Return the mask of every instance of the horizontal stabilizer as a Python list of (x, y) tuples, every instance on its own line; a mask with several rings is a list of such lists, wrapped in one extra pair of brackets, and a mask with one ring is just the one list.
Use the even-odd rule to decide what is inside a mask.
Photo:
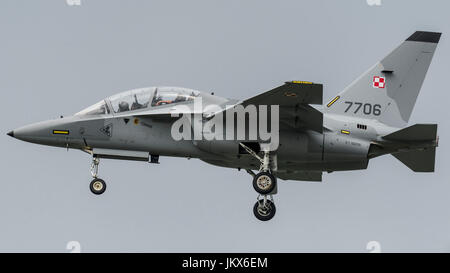
[(415, 150), (403, 152), (395, 153), (391, 154), (399, 160), (408, 167), (415, 172), (434, 172), (435, 168), (435, 150), (436, 152), (435, 146), (431, 148), (427, 148), (423, 150)]
[(383, 137), (383, 139), (395, 141), (431, 141), (436, 140), (437, 130), (437, 124), (416, 124), (411, 126), (407, 127)]

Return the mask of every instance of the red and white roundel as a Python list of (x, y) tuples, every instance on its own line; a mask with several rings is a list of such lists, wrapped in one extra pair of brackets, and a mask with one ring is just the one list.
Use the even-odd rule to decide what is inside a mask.
[(373, 88), (385, 88), (386, 83), (385, 78), (386, 77), (374, 76), (373, 79)]

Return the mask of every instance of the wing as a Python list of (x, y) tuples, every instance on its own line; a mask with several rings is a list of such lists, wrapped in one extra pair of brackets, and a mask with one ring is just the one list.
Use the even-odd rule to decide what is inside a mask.
[(323, 85), (309, 82), (301, 81), (290, 81), (292, 82), (287, 82), (283, 85), (258, 95), (245, 100), (241, 103), (245, 106), (250, 104), (257, 105), (270, 105), (291, 106), (295, 106), (301, 104), (322, 104), (323, 92)]
[(310, 104), (322, 104), (323, 94), (323, 85), (304, 81), (290, 81), (292, 82), (287, 82), (283, 85), (245, 100), (241, 101), (234, 105), (230, 105), (218, 112), (213, 113), (206, 116), (209, 118), (217, 114), (231, 109), (236, 105), (240, 104), (244, 106), (251, 105), (279, 105), (280, 109), (280, 121), (281, 125), (284, 125), (284, 129), (293, 130), (299, 129), (302, 130), (307, 130), (307, 129), (322, 133), (323, 129), (323, 116), (321, 112), (309, 105)]

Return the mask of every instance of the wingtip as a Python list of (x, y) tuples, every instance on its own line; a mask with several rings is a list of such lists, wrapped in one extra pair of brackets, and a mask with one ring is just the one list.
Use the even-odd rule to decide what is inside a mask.
[(427, 42), (432, 43), (438, 43), (440, 39), (442, 33), (438, 32), (437, 32), (417, 31), (411, 35), (406, 41)]

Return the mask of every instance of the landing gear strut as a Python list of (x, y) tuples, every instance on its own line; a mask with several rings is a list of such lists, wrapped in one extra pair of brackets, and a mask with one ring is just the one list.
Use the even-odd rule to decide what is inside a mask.
[(97, 177), (100, 160), (99, 158), (94, 156), (92, 160), (91, 167), (91, 174), (94, 179), (90, 182), (90, 186), (89, 187), (92, 193), (99, 195), (104, 193), (106, 189), (106, 185), (105, 181)]
[(270, 152), (268, 149), (264, 150), (264, 154), (262, 158), (250, 148), (241, 142), (240, 144), (249, 154), (258, 159), (261, 163), (261, 165), (258, 173), (256, 174), (251, 170), (246, 170), (249, 174), (253, 176), (253, 187), (258, 194), (257, 201), (253, 207), (253, 211), (256, 218), (262, 221), (267, 221), (271, 219), (275, 216), (276, 210), (272, 194), (275, 194), (277, 188), (276, 177), (273, 175), (272, 170), (276, 169), (276, 162), (271, 162)]

